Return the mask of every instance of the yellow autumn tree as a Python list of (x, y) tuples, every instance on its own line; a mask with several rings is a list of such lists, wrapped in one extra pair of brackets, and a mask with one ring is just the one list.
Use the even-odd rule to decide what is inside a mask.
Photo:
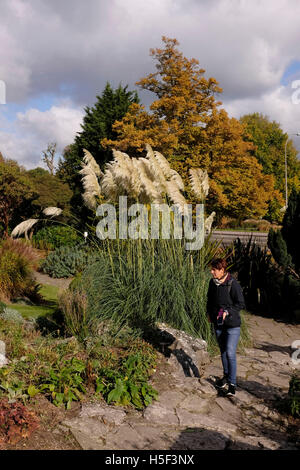
[[(262, 173), (262, 167), (250, 152), (253, 148), (253, 144), (243, 140), (244, 126), (237, 120), (229, 117), (225, 110), (220, 108), (221, 102), (215, 99), (222, 90), (215, 78), (204, 78), (205, 69), (200, 68), (197, 59), (188, 59), (176, 48), (179, 44), (177, 40), (163, 37), (164, 48), (151, 49), (150, 54), (156, 61), (156, 71), (138, 81), (137, 85), (143, 89), (154, 93), (157, 97), (150, 106), (149, 112), (142, 105), (134, 103), (121, 121), (116, 121), (113, 128), (119, 137), (115, 140), (102, 139), (101, 146), (115, 148), (137, 156), (144, 152), (146, 143), (164, 154), (173, 168), (181, 175), (187, 187), (189, 182), (189, 168), (200, 167), (207, 170), (210, 177), (211, 190), (208, 200), (208, 210), (215, 210), (219, 215), (226, 215), (240, 218), (245, 217), (262, 216), (266, 213), (269, 201), (275, 198), (280, 198), (280, 194), (274, 190), (274, 180), (271, 174), (267, 176)], [(194, 202), (192, 194), (188, 189), (186, 196), (190, 202)]]

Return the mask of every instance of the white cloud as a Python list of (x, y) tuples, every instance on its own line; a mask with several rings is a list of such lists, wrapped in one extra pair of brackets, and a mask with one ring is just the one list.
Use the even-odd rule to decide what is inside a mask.
[(215, 76), (224, 88), (226, 96), (253, 96), (277, 85), (280, 78), (289, 62), (299, 57), (299, 46), (300, 32), (298, 26), (298, 19), (300, 15), (300, 3), (296, 0), (251, 0), (221, 0), (212, 2), (185, 0), (112, 0), (91, 0), (87, 3), (77, 0), (52, 1), (36, 0), (26, 3), (20, 0), (2, 0), (1, 14), (7, 26), (2, 26), (0, 71), (10, 90), (10, 99), (15, 100), (42, 92), (54, 91), (58, 94), (61, 83), (73, 85), (73, 100), (77, 102), (94, 98), (95, 93), (102, 89), (106, 79), (118, 84), (121, 80), (132, 85), (154, 67), (148, 55), (149, 47), (160, 47), (162, 34), (179, 39), (184, 53), (199, 59), (209, 75)]
[(279, 86), (268, 93), (263, 94), (262, 96), (244, 99), (234, 100), (224, 103), (225, 107), (229, 114), (238, 118), (242, 115), (255, 112), (259, 112), (267, 116), (271, 119), (281, 124), (282, 129), (294, 140), (295, 147), (300, 151), (300, 138), (292, 135), (300, 132), (300, 103), (296, 105), (292, 97), (295, 90), (290, 86)]
[(41, 152), (46, 149), (49, 142), (56, 142), (58, 154), (61, 154), (65, 146), (71, 143), (74, 139), (76, 132), (80, 131), (80, 125), (82, 121), (83, 114), (83, 110), (77, 109), (66, 103), (62, 103), (51, 107), (48, 111), (42, 111), (32, 108), (24, 113), (18, 113), (15, 121), (9, 124), (2, 121), (2, 128), (5, 124), (6, 131), (0, 131), (0, 147), (1, 151), (6, 158), (11, 158), (16, 160), (21, 164), (27, 167), (42, 166), (41, 159)]
[[(60, 105), (42, 113), (37, 109), (30, 109), (17, 116), (11, 133), (2, 130), (0, 144), (15, 150), (15, 154), (24, 161), (33, 164), (37, 161), (37, 150), (45, 140), (58, 140), (64, 143), (64, 136), (74, 135), (83, 104), (92, 105), (97, 94), (101, 93), (107, 80), (114, 86), (129, 84), (130, 89), (135, 87), (134, 83), (142, 77), (155, 70), (153, 61), (149, 56), (149, 49), (161, 46), (161, 35), (176, 37), (185, 56), (197, 58), (208, 76), (214, 76), (219, 82), (224, 91), (221, 97), (231, 115), (237, 116), (251, 110), (265, 113), (282, 124), (286, 130), (298, 126), (299, 105), (291, 105), (289, 101), (289, 87), (281, 88), (280, 80), (291, 61), (300, 61), (300, 31), (299, 26), (300, 4), (298, 0), (145, 0), (90, 0), (86, 3), (79, 0), (32, 0), (28, 2), (21, 0), (1, 0), (0, 43), (0, 79), (5, 81), (7, 90), (7, 103), (19, 104), (24, 110), (24, 103), (43, 94), (52, 94), (59, 100), (69, 97), (72, 103), (69, 107)], [(142, 94), (142, 99), (147, 101), (150, 95)], [(63, 121), (62, 127), (55, 124)], [(68, 108), (73, 117), (66, 112)]]

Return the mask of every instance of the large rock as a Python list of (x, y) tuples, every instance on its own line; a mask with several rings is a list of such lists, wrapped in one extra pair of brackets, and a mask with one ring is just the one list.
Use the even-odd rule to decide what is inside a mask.
[(8, 360), (6, 357), (5, 352), (6, 348), (5, 347), (5, 343), (2, 341), (0, 341), (0, 368), (8, 364), (9, 361)]
[(157, 325), (160, 331), (160, 342), (163, 352), (165, 352), (167, 348), (171, 353), (170, 362), (177, 366), (180, 373), (187, 377), (200, 377), (203, 371), (203, 367), (210, 361), (207, 351), (207, 342), (200, 338), (194, 338), (183, 331), (171, 327), (163, 323), (158, 323)]
[(63, 421), (62, 427), (69, 429), (83, 450), (99, 450), (103, 449), (108, 435), (112, 433), (115, 429), (120, 427), (125, 419), (126, 413), (124, 410), (104, 404), (94, 403), (90, 403), (86, 404), (83, 404), (79, 416)]

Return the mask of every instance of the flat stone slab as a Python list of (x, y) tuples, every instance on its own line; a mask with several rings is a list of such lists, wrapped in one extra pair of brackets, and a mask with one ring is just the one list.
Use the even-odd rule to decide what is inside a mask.
[(105, 404), (101, 404), (95, 403), (97, 404), (83, 404), (80, 413), (80, 418), (96, 418), (100, 420), (106, 424), (110, 424), (115, 426), (122, 424), (126, 417), (126, 412), (120, 408), (109, 406)]
[(201, 396), (193, 396), (193, 395), (185, 398), (180, 404), (180, 409), (183, 409), (192, 412), (197, 413), (201, 412), (202, 413), (208, 410), (210, 403), (209, 399), (201, 398)]
[(106, 441), (106, 448), (116, 448), (117, 443), (123, 440), (123, 435), (126, 434), (126, 441), (127, 449), (144, 449), (148, 450), (153, 449), (170, 449), (180, 432), (176, 427), (172, 428), (168, 426), (166, 427), (157, 425), (157, 426), (152, 425), (145, 421), (142, 423), (131, 423), (130, 427), (124, 424), (119, 429), (116, 433), (109, 435)]
[[(226, 423), (225, 431), (229, 425), (238, 427), (241, 421), (242, 416), (242, 412), (237, 403), (236, 397), (218, 397), (213, 403), (210, 409), (209, 416), (213, 418), (220, 423)], [(231, 432), (235, 432), (234, 431), (233, 427)]]
[(221, 421), (212, 416), (203, 414), (204, 415), (199, 415), (198, 426), (201, 427), (212, 430), (216, 431), (226, 436), (234, 434), (237, 432), (237, 426), (231, 423), (229, 423), (225, 421)]
[(177, 414), (179, 421), (179, 425), (182, 427), (190, 427), (188, 426), (195, 427), (202, 427), (202, 419), (204, 415), (193, 412), (183, 409), (179, 409), (177, 410)]
[(249, 404), (255, 401), (255, 397), (250, 393), (245, 390), (241, 390), (240, 388), (237, 388), (236, 395), (235, 397), (238, 403), (247, 404)]
[(105, 442), (105, 439), (110, 430), (108, 426), (98, 420), (94, 418), (82, 418), (78, 417), (70, 420), (65, 420), (62, 424), (63, 428), (67, 427), (81, 447), (85, 450), (102, 450)]
[(145, 420), (149, 421), (152, 423), (164, 425), (178, 425), (179, 423), (178, 417), (176, 415), (174, 410), (171, 410), (160, 405), (156, 403), (154, 403), (146, 408), (146, 409), (143, 413)]
[(105, 442), (103, 449), (129, 450), (140, 450), (145, 449), (145, 443), (138, 431), (134, 428), (128, 424), (123, 424), (113, 433), (109, 433)]
[(268, 352), (258, 348), (245, 348), (245, 355), (241, 356), (246, 358), (250, 356), (250, 357), (261, 358), (265, 358), (269, 357), (269, 353)]
[(201, 391), (201, 387), (200, 382), (201, 379), (193, 377), (184, 377), (179, 380), (177, 380), (174, 384), (174, 389), (186, 393), (188, 393), (196, 391)]
[(261, 378), (269, 384), (273, 386), (274, 387), (280, 388), (284, 390), (288, 390), (289, 386), (290, 375), (284, 375), (280, 373), (276, 373), (272, 371), (262, 371), (264, 372), (260, 373), (258, 377)]
[(104, 445), (102, 441), (100, 442), (92, 437), (89, 433), (87, 434), (83, 432), (73, 429), (71, 431), (74, 437), (83, 450), (102, 450), (104, 449)]
[(186, 395), (183, 393), (179, 391), (167, 391), (162, 393), (162, 394), (158, 396), (158, 400), (155, 403), (159, 406), (166, 407), (164, 408), (171, 409), (175, 409), (177, 405), (184, 401), (186, 399)]

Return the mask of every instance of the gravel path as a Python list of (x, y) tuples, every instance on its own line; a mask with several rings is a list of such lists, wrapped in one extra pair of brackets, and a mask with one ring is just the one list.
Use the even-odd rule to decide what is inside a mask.
[(257, 316), (249, 316), (248, 324), (254, 341), (254, 346), (246, 350), (244, 354), (238, 354), (237, 395), (233, 398), (228, 398), (221, 395), (214, 386), (215, 377), (222, 375), (220, 358), (216, 357), (207, 365), (201, 378), (186, 377), (174, 362), (174, 356), (169, 359), (160, 354), (160, 361), (155, 374), (152, 378), (152, 384), (159, 392), (159, 399), (142, 412), (96, 403), (83, 404), (77, 416), (60, 424), (57, 429), (58, 433), (70, 432), (83, 449), (108, 450), (166, 449), (170, 450), (225, 449), (286, 449), (293, 450), (300, 449), (300, 440), (299, 419), (293, 427), (285, 415), (279, 413), (277, 404), (287, 393), (291, 374), (294, 369), (299, 369), (300, 365), (294, 365), (291, 359), (291, 343), (300, 338), (300, 325), (290, 325)]
[(34, 274), (37, 283), (56, 286), (62, 289), (67, 289), (73, 278), (63, 278), (55, 279), (57, 278), (52, 278), (46, 274), (45, 274), (35, 271)]

